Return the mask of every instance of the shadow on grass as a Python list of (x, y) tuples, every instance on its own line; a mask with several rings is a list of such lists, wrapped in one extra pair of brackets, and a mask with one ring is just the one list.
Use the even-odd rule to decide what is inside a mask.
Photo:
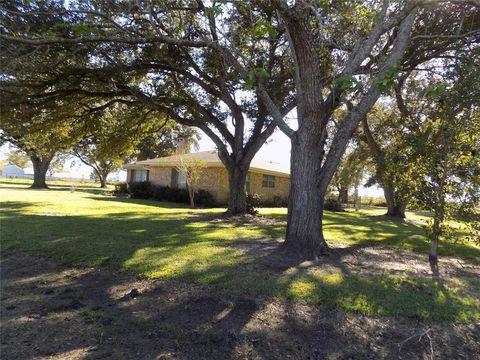
[(147, 199), (138, 199), (123, 197), (106, 197), (90, 196), (89, 199), (97, 201), (109, 202), (113, 202), (125, 204), (133, 204), (145, 206), (149, 206), (165, 208), (173, 209), (177, 208), (184, 209), (189, 209), (188, 204), (175, 203), (164, 201), (158, 201)]
[[(93, 216), (51, 216), (25, 215), (21, 210), (32, 205), (27, 202), (3, 202), (2, 207), (2, 247), (21, 249), (41, 255), (46, 255), (69, 264), (95, 266), (108, 266), (144, 277), (186, 281), (198, 284), (210, 285), (229, 294), (273, 297), (306, 301), (324, 307), (339, 307), (347, 311), (359, 311), (370, 314), (385, 315), (399, 315), (431, 319), (464, 320), (480, 317), (480, 311), (478, 303), (460, 290), (441, 286), (437, 282), (421, 279), (409, 279), (398, 276), (360, 276), (351, 274), (343, 264), (339, 252), (339, 261), (329, 263), (337, 269), (336, 273), (310, 273), (302, 260), (285, 254), (277, 241), (268, 239), (280, 238), (284, 232), (284, 225), (239, 224), (227, 221), (205, 221), (202, 214), (179, 212), (159, 214), (131, 211)], [(388, 223), (372, 224), (372, 229), (361, 230), (373, 235), (377, 232), (389, 232), (394, 237), (401, 236), (395, 232), (402, 228), (403, 237), (416, 233), (408, 224)], [(340, 226), (347, 233), (351, 230), (344, 225), (361, 220), (350, 219), (331, 223), (327, 226)], [(374, 244), (368, 241), (359, 241), (354, 247)], [(330, 221), (341, 219), (340, 215), (330, 215)], [(390, 241), (394, 244), (399, 239), (391, 240), (387, 237), (382, 241)], [(121, 199), (110, 199), (110, 201), (128, 201)]]
[[(295, 305), (288, 302), (270, 308), (267, 303), (245, 296), (225, 297), (202, 288), (172, 283), (156, 282), (141, 290), (138, 298), (125, 297), (133, 286), (142, 286), (136, 280), (124, 275), (119, 276), (105, 270), (72, 272), (68, 269), (17, 253), (2, 254), (2, 293), (10, 294), (2, 303), (2, 309), (11, 308), (2, 312), (3, 329), (2, 334), (3, 354), (8, 358), (32, 358), (50, 356), (67, 357), (76, 351), (81, 351), (81, 359), (118, 358), (152, 359), (157, 358), (211, 359), (248, 358), (270, 359), (291, 358), (327, 358), (333, 354), (339, 358), (428, 358), (430, 348), (427, 343), (416, 341), (406, 345), (400, 355), (397, 345), (411, 334), (418, 333), (424, 324), (413, 321), (407, 326), (393, 318), (382, 319), (384, 327), (378, 328), (376, 319), (349, 318), (335, 311), (314, 310), (303, 314)], [(306, 284), (318, 287), (316, 302), (333, 295), (336, 302), (357, 303), (365, 298), (352, 294), (349, 298), (342, 295), (342, 288), (349, 285), (349, 280), (323, 283), (313, 278), (303, 278), (296, 286), (289, 286), (288, 292), (293, 293)], [(366, 287), (365, 291), (380, 292), (381, 287), (402, 297), (404, 284), (376, 283), (375, 279), (368, 279), (357, 284)], [(458, 352), (458, 339), (444, 334), (435, 349), (447, 358), (454, 358)], [(462, 351), (467, 357), (476, 353), (471, 341), (468, 348), (462, 345)], [(224, 273), (229, 272), (229, 266), (217, 266), (215, 272)], [(290, 284), (292, 279), (283, 279)], [(377, 306), (384, 306), (380, 300)]]

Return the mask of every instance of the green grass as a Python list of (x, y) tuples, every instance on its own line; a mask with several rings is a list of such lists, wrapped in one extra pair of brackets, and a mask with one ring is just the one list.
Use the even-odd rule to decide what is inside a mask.
[[(101, 188), (99, 183), (85, 181), (79, 180), (75, 181), (53, 180), (47, 180), (46, 182), (48, 187), (52, 189), (59, 190), (67, 190), (69, 191), (73, 189), (76, 191), (86, 192), (94, 194), (110, 194), (114, 189), (114, 185), (107, 184), (107, 188)], [(0, 185), (4, 188), (24, 188), (24, 185), (30, 185), (33, 183), (33, 179), (8, 178), (0, 176)]]
[[(328, 272), (319, 267), (306, 271), (295, 265), (286, 270), (268, 266), (265, 260), (275, 255), (272, 249), (267, 247), (252, 255), (243, 244), (255, 244), (261, 239), (282, 239), (285, 229), (286, 209), (261, 209), (261, 214), (279, 220), (273, 225), (241, 224), (224, 221), (206, 221), (225, 209), (190, 209), (177, 204), (144, 200), (122, 199), (80, 192), (32, 190), (2, 186), (0, 191), (2, 204), (1, 231), (2, 248), (13, 248), (51, 257), (66, 263), (93, 266), (107, 266), (149, 278), (173, 279), (209, 285), (227, 293), (274, 297), (279, 299), (301, 301), (326, 307), (339, 307), (345, 310), (380, 315), (394, 315), (459, 321), (480, 318), (479, 282), (460, 281), (456, 284), (447, 284), (426, 279), (387, 275), (369, 276), (352, 275), (340, 269), (336, 272)], [(409, 224), (386, 221), (375, 217), (382, 210), (369, 209), (359, 212), (325, 213), (325, 236), (329, 242), (339, 242), (353, 246), (379, 246), (423, 252), (429, 251), (423, 228)], [(441, 253), (478, 260), (480, 256), (480, 248), (459, 242), (442, 244)]]

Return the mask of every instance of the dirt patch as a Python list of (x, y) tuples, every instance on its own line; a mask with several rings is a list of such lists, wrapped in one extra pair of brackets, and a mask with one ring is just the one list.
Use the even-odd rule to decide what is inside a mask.
[(480, 323), (454, 325), (449, 323), (347, 314), (339, 310), (329, 311), (306, 305), (221, 295), (209, 288), (171, 281), (141, 280), (133, 276), (104, 269), (76, 268), (60, 265), (52, 261), (15, 251), (3, 251), (1, 255), (1, 351), (2, 359), (294, 359), (480, 359)]

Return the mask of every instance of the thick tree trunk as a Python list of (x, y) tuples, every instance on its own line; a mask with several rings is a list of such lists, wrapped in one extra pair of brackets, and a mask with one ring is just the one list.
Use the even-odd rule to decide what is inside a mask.
[(34, 171), (34, 181), (30, 188), (41, 189), (48, 189), (46, 182), (46, 175), (51, 161), (54, 156), (41, 158), (35, 155), (30, 156), (32, 162)]
[(387, 205), (387, 212), (385, 215), (388, 217), (403, 219), (406, 217), (405, 213), (407, 205), (407, 201), (400, 201), (395, 197), (395, 193), (392, 187), (385, 185), (383, 186), (384, 194)]
[(99, 187), (103, 188), (106, 188), (107, 186), (107, 181), (106, 176), (103, 176), (99, 177), (99, 178), (101, 186)]
[(348, 203), (348, 188), (344, 187), (340, 187), (339, 191), (339, 195), (338, 199), (340, 203), (344, 204)]
[(321, 161), (323, 154), (323, 148), (311, 141), (320, 138), (307, 133), (302, 136), (298, 133), (292, 140), (291, 163), (291, 183), (288, 207), (288, 216), (285, 245), (288, 250), (310, 258), (315, 258), (328, 250), (328, 246), (324, 239), (322, 231), (322, 223), (324, 196), (321, 189), (320, 182), (320, 177)]
[(248, 168), (237, 167), (233, 167), (228, 169), (229, 181), (229, 193), (228, 212), (233, 215), (246, 214), (246, 192), (245, 188), (246, 184), (246, 179), (248, 172)]

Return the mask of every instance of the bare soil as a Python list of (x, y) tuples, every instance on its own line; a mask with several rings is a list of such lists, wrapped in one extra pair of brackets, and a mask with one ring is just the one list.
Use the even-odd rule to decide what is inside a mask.
[[(1, 359), (480, 359), (480, 322), (459, 324), (390, 317), (375, 317), (322, 309), (304, 304), (278, 302), (274, 300), (227, 296), (206, 287), (172, 281), (146, 280), (102, 268), (76, 268), (59, 264), (47, 259), (5, 249), (1, 254)], [(340, 261), (352, 271), (367, 273), (405, 271), (415, 276), (428, 276), (428, 268), (420, 266), (415, 254), (368, 249), (355, 251), (338, 249), (328, 261), (334, 272)], [(444, 263), (445, 274), (453, 275), (466, 270), (469, 276), (478, 276), (478, 269), (452, 259)], [(269, 266), (280, 265), (280, 256), (277, 263), (274, 258)], [(272, 246), (268, 243), (260, 246)]]

